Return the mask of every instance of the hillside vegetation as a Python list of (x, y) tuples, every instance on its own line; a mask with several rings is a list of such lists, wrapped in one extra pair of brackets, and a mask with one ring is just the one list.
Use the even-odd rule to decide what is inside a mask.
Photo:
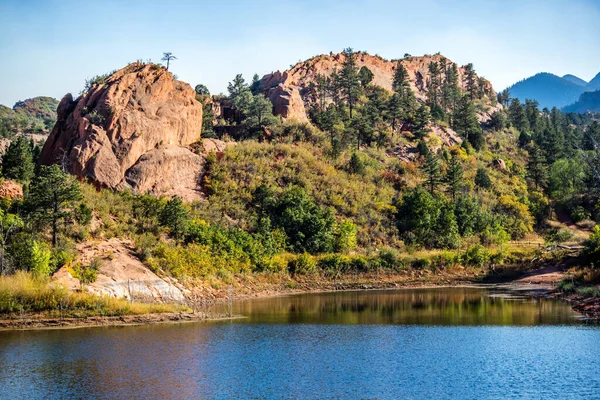
[(35, 133), (40, 133), (49, 132), (55, 124), (57, 115), (56, 111), (59, 101), (50, 97), (35, 97), (27, 100), (17, 102), (12, 109), (0, 104), (0, 137), (11, 138), (18, 132)]
[[(0, 270), (4, 275), (23, 270), (44, 277), (65, 266), (84, 283), (94, 279), (98, 263), (81, 264), (74, 246), (78, 242), (116, 237), (131, 239), (141, 260), (157, 274), (176, 278), (193, 288), (199, 285), (221, 287), (249, 276), (267, 276), (291, 282), (300, 279), (335, 278), (348, 274), (423, 272), (434, 274), (443, 271), (474, 269), (479, 274), (493, 273), (502, 265), (515, 265), (542, 256), (537, 244), (551, 245), (575, 241), (571, 230), (555, 224), (558, 215), (589, 230), (600, 217), (597, 141), (600, 137), (600, 126), (591, 115), (565, 114), (557, 109), (541, 110), (535, 101), (521, 102), (504, 94), (490, 98), (475, 77), (473, 66), (467, 67), (466, 87), (457, 84), (457, 65), (431, 61), (425, 81), (426, 97), (416, 98), (402, 66), (395, 70), (392, 91), (372, 84), (373, 76), (368, 68), (357, 68), (351, 48), (346, 50), (343, 66), (336, 74), (319, 80), (307, 123), (273, 116), (273, 106), (259, 89), (239, 75), (229, 84), (229, 94), (218, 97), (232, 106), (230, 115), (211, 115), (216, 124), (203, 124), (203, 136), (231, 140), (218, 126), (235, 126), (245, 139), (221, 151), (210, 152), (206, 158), (200, 186), (206, 199), (188, 204), (179, 199), (109, 190), (78, 181), (56, 166), (36, 166), (39, 150), (23, 140), (14, 141), (3, 160), (4, 176), (21, 182), (26, 188), (24, 198), (1, 202)], [(197, 97), (211, 113), (214, 100), (203, 85), (197, 85)], [(584, 262), (594, 261), (599, 232), (594, 230)], [(519, 241), (536, 243), (535, 247), (517, 246)], [(458, 136), (445, 141), (450, 130)]]

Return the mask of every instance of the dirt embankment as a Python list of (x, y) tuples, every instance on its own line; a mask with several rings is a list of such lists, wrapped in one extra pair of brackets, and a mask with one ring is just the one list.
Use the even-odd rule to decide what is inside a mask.
[(227, 319), (236, 318), (235, 316), (230, 316), (226, 314), (222, 314), (199, 312), (182, 312), (178, 313), (168, 313), (118, 316), (95, 316), (80, 318), (54, 318), (42, 315), (27, 315), (22, 317), (18, 316), (8, 319), (0, 319), (0, 331), (5, 330), (63, 329), (72, 328), (95, 327), (122, 326), (154, 324), (159, 323), (177, 323)]

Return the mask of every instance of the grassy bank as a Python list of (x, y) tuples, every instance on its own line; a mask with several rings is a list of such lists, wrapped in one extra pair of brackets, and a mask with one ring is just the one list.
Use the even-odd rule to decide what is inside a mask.
[(136, 315), (190, 311), (187, 307), (179, 305), (132, 303), (123, 299), (117, 299), (106, 296), (99, 296), (82, 292), (74, 292), (53, 284), (48, 277), (37, 277), (27, 272), (20, 271), (13, 275), (0, 277), (0, 315), (8, 318), (34, 314), (40, 314), (45, 316), (81, 318), (91, 316), (113, 316)]

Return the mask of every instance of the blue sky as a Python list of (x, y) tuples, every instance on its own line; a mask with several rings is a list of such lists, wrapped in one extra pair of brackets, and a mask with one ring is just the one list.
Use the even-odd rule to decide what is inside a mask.
[(61, 98), (66, 92), (79, 93), (86, 78), (118, 68), (138, 59), (159, 61), (164, 51), (173, 52), (178, 58), (170, 68), (179, 78), (193, 85), (204, 82), (213, 93), (222, 92), (236, 73), (242, 73), (249, 81), (255, 72), (261, 76), (317, 54), (341, 51), (346, 46), (390, 58), (398, 58), (407, 53), (418, 55), (440, 52), (460, 65), (473, 62), (477, 72), (490, 80), (497, 90), (535, 73), (545, 71), (562, 75), (571, 73), (589, 81), (600, 69), (600, 0), (440, 1), (433, 0), (389, 1), (378, 0), (236, 1), (165, 1), (142, 1), (0, 0), (0, 104), (13, 105), (16, 101), (39, 95)]

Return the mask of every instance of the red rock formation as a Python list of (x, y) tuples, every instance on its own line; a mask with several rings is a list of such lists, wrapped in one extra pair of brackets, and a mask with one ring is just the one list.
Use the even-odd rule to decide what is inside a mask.
[[(321, 55), (299, 63), (289, 70), (282, 72), (277, 71), (271, 74), (265, 75), (260, 82), (260, 88), (272, 102), (274, 106), (274, 113), (283, 117), (303, 121), (308, 121), (307, 110), (314, 102), (309, 89), (311, 83), (315, 83), (317, 75), (329, 76), (335, 70), (340, 70), (345, 59), (345, 54), (341, 53), (332, 55)], [(409, 57), (399, 61), (389, 61), (377, 56), (373, 56), (365, 53), (357, 53), (357, 67), (366, 66), (374, 75), (372, 83), (391, 91), (394, 73), (398, 63), (402, 63), (408, 73), (411, 87), (418, 100), (425, 101), (427, 94), (427, 82), (429, 78), (428, 66), (430, 62), (451, 61), (440, 55)], [(490, 82), (484, 80), (484, 91), (487, 97), (496, 97)], [(459, 85), (464, 88), (464, 67), (458, 68), (459, 76)]]
[[(162, 146), (187, 146), (200, 139), (202, 123), (202, 105), (195, 100), (195, 92), (188, 84), (174, 79), (172, 74), (161, 67), (153, 64), (133, 63), (109, 76), (106, 81), (95, 84), (75, 101), (69, 93), (63, 98), (58, 107), (58, 120), (42, 151), (41, 160), (43, 164), (61, 163), (73, 174), (90, 179), (101, 186), (116, 188), (131, 186), (138, 191), (146, 191), (147, 185), (136, 186), (138, 180), (125, 178), (129, 170), (142, 160), (148, 165), (148, 157), (142, 157)], [(170, 159), (170, 168), (177, 169), (176, 160)], [(164, 185), (174, 184), (166, 180), (161, 187), (167, 191)], [(195, 166), (201, 167), (203, 162), (196, 160)], [(185, 167), (190, 165), (186, 158)], [(135, 172), (140, 173), (140, 165)]]
[(5, 199), (13, 200), (18, 199), (23, 199), (23, 189), (22, 185), (14, 181), (10, 180), (2, 180), (0, 183), (0, 198)]

